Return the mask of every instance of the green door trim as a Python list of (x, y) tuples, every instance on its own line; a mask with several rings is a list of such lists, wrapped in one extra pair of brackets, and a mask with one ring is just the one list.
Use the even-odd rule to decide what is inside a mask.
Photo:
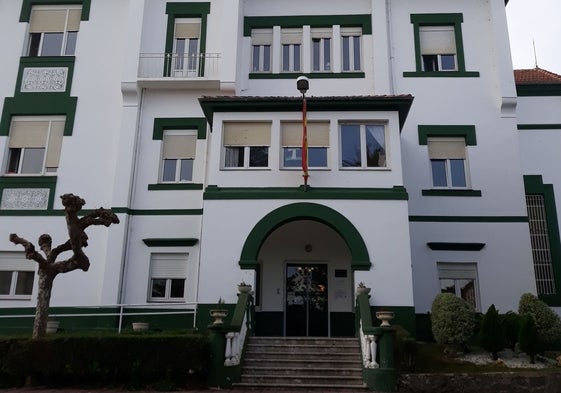
[(298, 220), (310, 220), (322, 223), (328, 226), (337, 232), (343, 239), (349, 248), (351, 255), (351, 270), (370, 270), (371, 264), (367, 248), (361, 235), (354, 225), (345, 217), (341, 214), (333, 209), (319, 204), (311, 203), (294, 203), (277, 208), (262, 218), (253, 228), (247, 238), (243, 246), (240, 258), (239, 264), (242, 269), (255, 269), (258, 264), (258, 256), (261, 246), (270, 234), (276, 229), (284, 224)]

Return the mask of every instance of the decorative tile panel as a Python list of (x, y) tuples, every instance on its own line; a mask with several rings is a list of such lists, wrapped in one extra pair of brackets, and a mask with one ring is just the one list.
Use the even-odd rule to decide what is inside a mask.
[(45, 210), (48, 208), (49, 194), (50, 190), (41, 188), (5, 188), (2, 193), (2, 197), (0, 205), (0, 210), (20, 210), (24, 209), (29, 210)]
[(38, 92), (65, 92), (68, 74), (68, 67), (26, 67), (23, 71), (21, 86), (21, 92), (25, 93)]

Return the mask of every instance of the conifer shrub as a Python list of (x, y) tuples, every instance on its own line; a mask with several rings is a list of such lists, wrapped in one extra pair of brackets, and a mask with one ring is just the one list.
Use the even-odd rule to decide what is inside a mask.
[(443, 293), (436, 296), (432, 303), (431, 314), (432, 331), (437, 343), (447, 345), (460, 345), (466, 352), (468, 349), (468, 341), (473, 335), (475, 324), (475, 313), (472, 307), (464, 300), (449, 293)]
[(503, 329), (500, 323), (499, 315), (493, 303), (488, 309), (482, 320), (479, 335), (480, 345), (487, 351), (491, 353), (493, 360), (498, 360), (498, 352), (504, 348), (506, 341)]
[(534, 295), (529, 293), (526, 293), (521, 296), (519, 304), (519, 314), (521, 315), (528, 314), (533, 316), (537, 331), (541, 351), (542, 350), (551, 346), (558, 341), (561, 336), (561, 319), (547, 304)]
[(518, 337), (520, 328), (520, 319), (518, 314), (512, 311), (507, 312), (507, 313), (500, 316), (501, 325), (502, 325), (506, 340), (506, 345), (513, 351), (515, 351), (515, 346), (518, 341)]
[(538, 334), (537, 327), (534, 320), (533, 316), (529, 314), (523, 314), (520, 319), (519, 345), (521, 350), (528, 354), (530, 358), (531, 364), (535, 363), (535, 356), (538, 351)]

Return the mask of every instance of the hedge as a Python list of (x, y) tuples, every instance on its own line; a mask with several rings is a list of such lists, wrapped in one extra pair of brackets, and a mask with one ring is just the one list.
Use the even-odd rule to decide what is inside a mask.
[(132, 388), (152, 386), (156, 384), (166, 384), (170, 387), (183, 387), (194, 384), (200, 384), (204, 377), (209, 353), (207, 337), (200, 335), (168, 335), (130, 335), (87, 337), (57, 336), (36, 340), (18, 338), (0, 339), (0, 387), (11, 387), (20, 386), (27, 382), (36, 385), (59, 386), (87, 385), (98, 386), (126, 386)]

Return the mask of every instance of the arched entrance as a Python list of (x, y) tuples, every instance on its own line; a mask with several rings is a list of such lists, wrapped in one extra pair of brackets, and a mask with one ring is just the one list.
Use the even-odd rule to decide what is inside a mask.
[(349, 220), (331, 208), (314, 203), (294, 203), (274, 210), (257, 223), (246, 240), (240, 260), (242, 269), (256, 269), (258, 306), (256, 330), (259, 335), (311, 336), (338, 336), (354, 334), (353, 295), (353, 270), (369, 270), (370, 262), (363, 239)]

